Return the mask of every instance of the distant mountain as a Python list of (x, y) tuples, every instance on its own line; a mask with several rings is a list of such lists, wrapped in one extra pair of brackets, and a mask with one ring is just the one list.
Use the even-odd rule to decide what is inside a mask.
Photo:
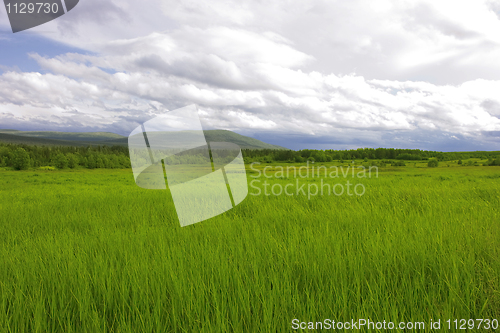
[(208, 142), (230, 142), (236, 144), (243, 149), (284, 149), (288, 150), (289, 149), (279, 146), (266, 143), (251, 137), (245, 136), (226, 130), (208, 130), (204, 132), (205, 136)]
[(66, 132), (44, 131), (28, 131), (6, 130), (0, 130), (0, 133), (30, 137), (55, 140), (72, 141), (104, 141), (124, 138), (124, 136), (113, 133), (107, 132)]
[(34, 137), (17, 135), (10, 134), (0, 133), (0, 143), (11, 144), (23, 144), (27, 145), (48, 146), (81, 146), (96, 145), (96, 142), (74, 141), (70, 141), (47, 139), (38, 137)]
[[(72, 132), (26, 131), (8, 130), (0, 130), (0, 143), (22, 144), (44, 146), (74, 146), (105, 145), (110, 146), (114, 145), (123, 146), (128, 146), (128, 137), (108, 132)], [(283, 147), (266, 143), (256, 139), (225, 130), (208, 130), (203, 132), (208, 142), (230, 142), (236, 144), (243, 149), (288, 149)]]

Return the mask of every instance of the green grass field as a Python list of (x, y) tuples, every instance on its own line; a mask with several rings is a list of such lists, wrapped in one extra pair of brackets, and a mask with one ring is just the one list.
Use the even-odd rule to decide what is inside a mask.
[[(290, 332), (293, 318), (305, 322), (325, 320), (348, 321), (362, 318), (383, 322), (426, 322), (425, 332), (430, 332), (429, 320), (500, 319), (500, 168), (476, 166), (427, 168), (410, 162), (411, 167), (381, 167), (378, 177), (329, 179), (322, 177), (325, 182), (364, 184), (365, 195), (315, 195), (308, 199), (307, 195), (264, 195), (263, 181), (282, 186), (299, 181), (307, 185), (320, 184), (321, 178), (265, 177), (249, 169), (248, 181), (256, 180), (245, 201), (234, 209), (212, 219), (183, 228), (179, 226), (173, 203), (167, 191), (141, 189), (135, 185), (131, 170), (0, 171), (0, 332)], [(257, 197), (255, 186), (260, 187), (263, 193)]]

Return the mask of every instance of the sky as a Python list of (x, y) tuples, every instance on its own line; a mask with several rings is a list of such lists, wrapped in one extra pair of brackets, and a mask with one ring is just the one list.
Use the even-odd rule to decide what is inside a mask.
[(79, 5), (63, 16), (34, 28), (13, 34), (4, 7), (0, 5), (0, 129), (89, 132), (104, 131), (127, 135), (140, 124), (159, 115), (194, 103), (198, 105), (205, 127), (230, 130), (291, 149), (342, 149), (387, 147), (447, 151), (500, 150), (500, 0), (349, 0), (315, 0), (235, 1), (151, 0), (146, 2), (127, 0), (80, 0)]

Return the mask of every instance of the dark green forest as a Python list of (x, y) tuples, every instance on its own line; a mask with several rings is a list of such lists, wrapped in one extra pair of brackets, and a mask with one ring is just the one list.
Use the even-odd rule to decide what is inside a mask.
[[(461, 165), (463, 160), (474, 158), (488, 161), (482, 165), (500, 165), (500, 152), (479, 151), (475, 152), (445, 152), (427, 151), (415, 149), (371, 148), (362, 148), (353, 150), (312, 150), (308, 149), (299, 151), (267, 149), (242, 149), (245, 163), (258, 162), (270, 163), (275, 162), (301, 163), (306, 161), (325, 162), (339, 161), (341, 163), (355, 159), (367, 161), (372, 160), (401, 160), (400, 165), (404, 165), (404, 161), (425, 161), (432, 159), (439, 161), (456, 161)], [(9, 167), (19, 170), (42, 167), (51, 167), (60, 169), (73, 168), (131, 168), (128, 148), (123, 146), (99, 146), (77, 147), (66, 146), (60, 147), (26, 145), (20, 144), (0, 144), (0, 167)], [(399, 164), (389, 161), (385, 162), (394, 165)]]
[(354, 160), (364, 160), (365, 162), (377, 160), (384, 162), (381, 164), (390, 164), (394, 166), (405, 166), (404, 161), (427, 161), (433, 159), (440, 161), (456, 161), (462, 165), (462, 160), (475, 159), (487, 160), (486, 165), (500, 165), (500, 152), (488, 152), (484, 151), (470, 152), (448, 152), (426, 151), (415, 149), (373, 148), (360, 148), (351, 150), (309, 150), (309, 149), (297, 151), (287, 150), (244, 150), (243, 154), (246, 163), (250, 163), (255, 161), (269, 163), (277, 161), (282, 162), (303, 162), (307, 161), (324, 162), (338, 161), (342, 163)]
[(105, 146), (73, 147), (69, 146), (59, 147), (54, 147), (8, 144), (0, 144), (0, 167), (11, 167), (18, 170), (22, 170), (47, 166), (51, 166), (59, 169), (72, 168), (86, 168), (90, 169), (101, 168), (131, 168), (127, 147), (118, 146)]

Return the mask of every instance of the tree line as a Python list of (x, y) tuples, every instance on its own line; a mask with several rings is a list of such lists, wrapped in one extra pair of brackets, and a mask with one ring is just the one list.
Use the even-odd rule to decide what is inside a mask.
[(255, 161), (264, 162), (271, 162), (275, 161), (286, 162), (304, 162), (308, 160), (319, 162), (328, 162), (336, 160), (342, 162), (356, 159), (369, 160), (390, 160), (413, 161), (435, 159), (438, 161), (445, 161), (466, 160), (472, 158), (495, 161), (500, 157), (500, 152), (447, 152), (427, 151), (416, 149), (375, 148), (360, 148), (349, 150), (313, 150), (307, 149), (298, 151), (284, 150), (272, 150), (268, 149), (258, 150), (245, 150), (243, 154), (246, 162), (251, 162)]
[[(350, 150), (314, 150), (308, 149), (297, 151), (288, 150), (254, 149), (243, 149), (242, 151), (245, 163), (260, 162), (297, 162), (301, 163), (306, 161), (325, 162), (338, 161), (342, 163), (346, 161), (363, 159), (365, 162), (369, 160), (394, 160), (388, 163), (404, 165), (404, 161), (427, 161), (431, 160), (442, 161), (453, 161), (458, 160), (459, 164), (464, 160), (475, 158), (487, 160), (486, 165), (500, 165), (500, 152), (447, 152), (427, 151), (415, 149), (374, 148), (362, 148)], [(71, 168), (131, 168), (128, 148), (123, 146), (53, 147), (16, 144), (0, 144), (0, 167), (11, 167), (18, 170), (48, 166), (60, 169)], [(200, 155), (198, 159), (194, 156), (180, 153), (166, 160), (167, 164), (177, 164), (190, 163), (195, 160), (206, 161), (207, 157)], [(230, 156), (220, 155), (228, 158), (229, 163)], [(216, 154), (224, 154), (223, 151)]]
[(101, 168), (131, 168), (130, 161), (128, 154), (128, 148), (120, 146), (113, 146), (63, 147), (53, 147), (10, 144), (0, 144), (0, 167), (11, 167), (17, 170), (23, 170), (35, 167), (51, 166), (59, 169), (72, 168), (86, 168), (90, 169)]

